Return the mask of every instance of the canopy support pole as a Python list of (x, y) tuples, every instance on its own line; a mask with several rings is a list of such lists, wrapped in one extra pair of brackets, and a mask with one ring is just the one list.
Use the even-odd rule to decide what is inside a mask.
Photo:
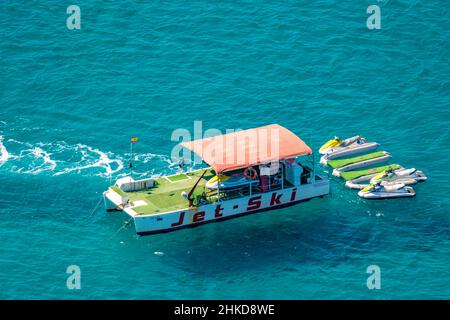
[(312, 182), (314, 185), (316, 176), (315, 160), (315, 155), (313, 151), (312, 153), (313, 163), (313, 168), (312, 172), (313, 176), (311, 180), (311, 184)]
[(194, 204), (194, 199), (192, 197), (193, 193), (196, 188), (198, 184), (205, 174), (206, 174), (207, 170), (205, 169), (194, 185), (190, 191), (187, 196), (188, 202), (189, 200), (189, 205), (191, 208)]
[(217, 178), (218, 178), (217, 189), (217, 201), (219, 202), (221, 201), (220, 196), (220, 177), (219, 173), (216, 172)]

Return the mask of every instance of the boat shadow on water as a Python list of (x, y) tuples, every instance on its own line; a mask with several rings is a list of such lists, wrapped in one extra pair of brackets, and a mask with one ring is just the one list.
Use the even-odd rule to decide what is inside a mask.
[(143, 243), (146, 251), (150, 247), (153, 254), (155, 248), (165, 253), (164, 263), (174, 268), (197, 275), (208, 276), (226, 275), (253, 270), (264, 270), (268, 268), (272, 271), (279, 272), (289, 271), (297, 272), (296, 266), (311, 263), (319, 263), (325, 266), (332, 267), (340, 263), (348, 250), (364, 251), (371, 236), (368, 229), (348, 220), (348, 216), (328, 212), (325, 204), (312, 202), (309, 206), (287, 208), (243, 218), (230, 220), (222, 223), (212, 223), (198, 228), (188, 229), (177, 232), (139, 238)]

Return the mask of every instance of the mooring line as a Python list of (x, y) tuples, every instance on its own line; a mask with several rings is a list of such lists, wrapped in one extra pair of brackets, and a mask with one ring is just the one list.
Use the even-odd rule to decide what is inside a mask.
[(96, 205), (89, 215), (89, 216), (86, 217), (85, 220), (89, 220), (95, 213), (102, 202), (103, 201), (103, 197), (101, 197)]
[(109, 240), (113, 239), (121, 230), (128, 226), (130, 222), (133, 218), (132, 216), (129, 220), (125, 221), (123, 225), (109, 238), (107, 239)]

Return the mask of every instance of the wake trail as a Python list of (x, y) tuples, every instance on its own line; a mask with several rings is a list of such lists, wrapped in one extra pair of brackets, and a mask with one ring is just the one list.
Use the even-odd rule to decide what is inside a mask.
[[(50, 143), (43, 142), (33, 143), (25, 142), (13, 139), (8, 140), (8, 151), (4, 143), (4, 137), (0, 135), (0, 166), (8, 162), (7, 168), (12, 172), (22, 174), (30, 174), (34, 175), (45, 174), (55, 176), (59, 176), (69, 174), (77, 174), (85, 176), (98, 176), (104, 178), (109, 178), (113, 177), (117, 178), (129, 175), (128, 166), (123, 165), (129, 161), (130, 154), (117, 155), (111, 152), (105, 152), (97, 148), (84, 144), (80, 143), (72, 145), (62, 141)], [(137, 154), (132, 157), (133, 167), (133, 176), (139, 178), (147, 176), (157, 170), (168, 171), (170, 172), (174, 170), (174, 164), (169, 157), (160, 154), (148, 153), (143, 154)]]
[(11, 156), (6, 148), (3, 143), (4, 137), (2, 136), (0, 136), (0, 165), (4, 164)]

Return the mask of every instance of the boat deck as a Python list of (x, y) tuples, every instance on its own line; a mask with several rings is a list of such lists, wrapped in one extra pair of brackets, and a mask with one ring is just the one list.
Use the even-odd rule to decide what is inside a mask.
[[(188, 194), (194, 185), (206, 169), (205, 174), (199, 182), (193, 193), (194, 204), (198, 204), (198, 198), (204, 191), (206, 198), (201, 198), (201, 204), (214, 203), (219, 199), (227, 200), (244, 197), (250, 195), (250, 188), (241, 188), (221, 190), (219, 195), (217, 190), (212, 190), (205, 188), (207, 181), (211, 179), (215, 174), (213, 168), (206, 168), (186, 173), (181, 173), (169, 176), (165, 176), (155, 179), (155, 186), (151, 188), (143, 190), (126, 192), (115, 186), (110, 187), (114, 192), (122, 196), (127, 196), (131, 204), (131, 209), (138, 215), (147, 215), (163, 213), (188, 208), (190, 202), (180, 194), (184, 191)], [(268, 191), (262, 191), (259, 186), (255, 185), (251, 189), (252, 194), (258, 194)], [(281, 189), (283, 185), (279, 184), (270, 186), (270, 191)], [(284, 188), (293, 187), (285, 178), (284, 183)], [(305, 169), (310, 170), (306, 166)]]
[[(161, 177), (155, 180), (155, 185), (153, 188), (142, 190), (129, 192), (125, 192), (117, 187), (112, 187), (113, 190), (121, 195), (127, 195), (130, 201), (134, 203), (138, 202), (144, 202), (147, 204), (134, 207), (133, 210), (138, 214), (154, 214), (173, 211), (189, 207), (189, 201), (180, 195), (184, 191), (188, 193), (201, 175), (204, 170), (198, 170), (188, 173), (181, 173), (174, 175)], [(214, 176), (214, 173), (212, 169), (208, 168), (206, 173), (200, 181), (194, 191), (193, 197), (202, 193), (205, 185), (208, 180)]]

